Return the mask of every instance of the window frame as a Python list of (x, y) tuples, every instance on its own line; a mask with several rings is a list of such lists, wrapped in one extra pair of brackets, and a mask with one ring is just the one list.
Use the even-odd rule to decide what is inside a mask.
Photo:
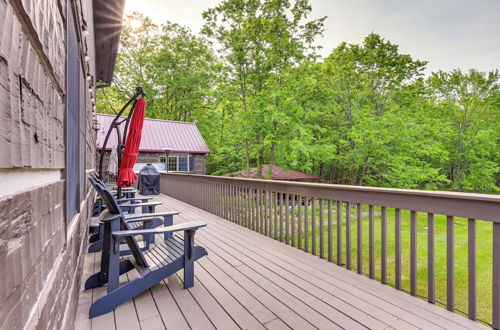
[[(167, 165), (168, 171), (173, 172), (181, 172), (186, 173), (193, 172), (194, 170), (194, 155), (185, 153), (181, 153), (183, 154), (170, 154), (168, 157), (168, 163)], [(186, 170), (181, 170), (180, 167), (180, 162), (181, 164), (180, 158), (182, 157), (186, 157), (186, 167), (185, 165)], [(174, 165), (171, 161), (171, 159), (175, 159), (175, 166), (172, 165)], [(193, 168), (193, 170), (190, 169)]]

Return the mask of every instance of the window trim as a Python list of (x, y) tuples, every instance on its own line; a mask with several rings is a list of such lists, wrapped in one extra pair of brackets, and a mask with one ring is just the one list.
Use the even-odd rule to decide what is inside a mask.
[[(168, 156), (169, 160), (167, 165), (168, 171), (185, 173), (194, 172), (194, 166), (195, 162), (193, 157), (193, 170), (189, 170), (191, 169), (191, 157), (195, 155), (187, 153), (182, 153), (180, 154), (171, 154)], [(179, 158), (182, 157), (186, 157), (186, 170), (180, 170), (179, 167), (180, 162)], [(170, 159), (175, 159), (176, 164), (175, 165), (175, 171), (171, 166)], [(161, 156), (160, 159), (162, 158)]]

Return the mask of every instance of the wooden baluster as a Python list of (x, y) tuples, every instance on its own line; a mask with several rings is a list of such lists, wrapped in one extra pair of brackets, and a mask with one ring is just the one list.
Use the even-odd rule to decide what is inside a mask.
[(218, 211), (217, 204), (218, 204), (217, 197), (217, 184), (213, 183), (212, 184), (212, 202), (211, 200), (212, 208), (212, 213), (216, 215), (217, 215), (217, 209)]
[(359, 203), (356, 204), (357, 212), (357, 272), (360, 274), (364, 273), (363, 272), (363, 224), (362, 205)]
[(346, 203), (346, 265), (347, 269), (351, 270), (351, 241), (351, 203), (347, 202)]
[(236, 199), (238, 203), (238, 224), (242, 225), (243, 223), (243, 219), (242, 215), (243, 209), (243, 198), (241, 198), (242, 194), (242, 192), (241, 187), (238, 186), (236, 190), (237, 197)]
[(262, 198), (262, 190), (259, 189), (257, 190), (256, 203), (257, 220), (256, 224), (257, 226), (256, 231), (260, 233), (262, 233), (262, 212), (261, 214), (262, 208), (262, 204), (261, 206)]
[(248, 213), (248, 189), (244, 187), (242, 188), (243, 194), (243, 223), (244, 227), (248, 228), (248, 218), (249, 220)]
[(434, 213), (428, 213), (427, 221), (428, 233), (428, 239), (427, 237), (428, 243), (428, 302), (434, 304), (435, 302), (435, 255), (434, 220)]
[(297, 206), (298, 210), (298, 224), (297, 222), (298, 230), (298, 248), (301, 249), (302, 249), (302, 241), (303, 237), (302, 232), (302, 206), (303, 200), (301, 195), (297, 196), (298, 204)]
[(291, 244), (294, 248), (296, 245), (296, 238), (295, 234), (296, 230), (295, 217), (295, 211), (296, 195), (291, 195), (291, 238)]
[(218, 188), (219, 188), (217, 183), (215, 183), (214, 186), (214, 191), (215, 209), (215, 213), (218, 217), (219, 215), (219, 199)]
[(381, 281), (383, 284), (387, 284), (387, 220), (386, 209), (385, 207), (381, 207)]
[(374, 210), (373, 205), (369, 205), (369, 277), (374, 280), (375, 274), (375, 239), (374, 218)]
[(410, 227), (411, 225), (410, 234), (411, 238), (410, 239), (410, 292), (413, 296), (417, 296), (417, 215), (416, 211), (411, 211)]
[(320, 223), (320, 258), (324, 259), (324, 212), (323, 207), (324, 201), (320, 197), (319, 201)]
[(289, 216), (289, 194), (284, 194), (284, 199), (285, 217), (285, 226), (286, 230), (285, 241), (286, 244), (290, 244), (289, 239), (290, 241), (289, 233), (290, 235)]
[(333, 224), (332, 207), (332, 201), (328, 200), (327, 204), (328, 220), (328, 259), (331, 263), (333, 260), (333, 234), (332, 236), (333, 227), (332, 222)]
[(252, 201), (253, 201), (253, 211), (254, 215), (253, 230), (257, 232), (258, 232), (259, 211), (258, 199), (258, 195), (259, 191), (258, 189), (253, 189), (254, 193)]
[(400, 209), (396, 208), (395, 211), (395, 285), (396, 289), (401, 290), (402, 288), (402, 284), (401, 280), (402, 276), (402, 264), (401, 241), (401, 213)]
[(216, 214), (217, 214), (217, 205), (216, 190), (216, 186), (213, 182), (211, 185), (211, 213)]
[(311, 253), (314, 255), (318, 254), (317, 253), (316, 246), (316, 198), (313, 197), (312, 200), (312, 244), (312, 249)]
[(263, 190), (261, 192), (261, 233), (264, 235), (266, 235), (266, 205), (266, 192), (267, 191)]
[(254, 204), (254, 190), (255, 189), (251, 188), (249, 190), (249, 207), (250, 221), (249, 228), (253, 230), (254, 230), (255, 224)]
[(309, 217), (308, 213), (309, 205), (309, 199), (310, 198), (306, 197), (304, 199), (305, 202), (304, 207), (305, 207), (304, 212), (304, 243), (305, 251), (308, 252), (309, 252)]
[(268, 191), (264, 190), (262, 200), (263, 198), (262, 204), (263, 202), (263, 211), (262, 209), (263, 217), (263, 222), (262, 220), (263, 228), (262, 233), (267, 236), (267, 214), (267, 192)]
[(269, 211), (269, 237), (275, 237), (273, 236), (274, 234), (274, 214), (275, 210), (274, 203), (274, 199), (275, 193), (271, 191), (269, 197), (270, 210)]
[(454, 270), (454, 220), (453, 216), (447, 216), (447, 250), (446, 248), (447, 254), (447, 309), (450, 311), (454, 311), (455, 307), (455, 299), (454, 290), (455, 286), (454, 279), (455, 281)]
[(237, 211), (236, 213), (237, 205), (236, 192), (236, 188), (235, 186), (231, 186), (231, 190), (232, 206), (232, 216), (233, 222), (237, 223), (237, 217), (236, 219)]
[(342, 239), (342, 209), (342, 201), (338, 201), (336, 202), (337, 210), (337, 265), (342, 266), (343, 262)]
[(267, 236), (268, 234), (268, 192), (269, 191), (265, 190), (263, 192), (263, 234)]
[(228, 190), (228, 186), (224, 184), (223, 185), (224, 205), (224, 217), (225, 219), (230, 220), (229, 209), (229, 201)]
[(228, 217), (230, 221), (234, 222), (233, 215), (233, 208), (232, 204), (233, 200), (232, 195), (232, 186), (228, 185), (226, 189), (228, 201)]
[(468, 219), (468, 315), (469, 319), (476, 321), (477, 317), (477, 304), (476, 287), (477, 283), (476, 278), (476, 219)]
[(273, 232), (272, 225), (273, 221), (272, 220), (273, 213), (272, 198), (272, 191), (269, 191), (268, 194), (268, 236), (271, 237)]
[(278, 213), (277, 215), (278, 209), (278, 194), (276, 191), (274, 194), (274, 239), (278, 240), (279, 239), (278, 236)]
[(492, 325), (494, 329), (500, 329), (500, 222), (493, 222), (493, 267), (492, 271), (493, 275), (492, 284)]
[(282, 243), (284, 238), (283, 235), (284, 233), (283, 230), (284, 225), (283, 220), (284, 222), (283, 213), (284, 195), (284, 193), (280, 193), (280, 229), (279, 227), (280, 233), (280, 240)]
[(224, 204), (224, 200), (222, 190), (223, 192), (223, 188), (222, 184), (218, 184), (218, 192), (219, 208), (218, 216), (221, 217), (223, 217)]

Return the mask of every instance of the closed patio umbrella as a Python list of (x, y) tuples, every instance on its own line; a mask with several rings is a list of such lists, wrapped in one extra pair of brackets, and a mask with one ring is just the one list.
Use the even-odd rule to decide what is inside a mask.
[(144, 120), (144, 116), (146, 103), (144, 98), (138, 99), (131, 119), (122, 159), (120, 163), (120, 168), (117, 183), (118, 186), (123, 187), (127, 187), (131, 185), (136, 181), (137, 177), (133, 170), (138, 154)]

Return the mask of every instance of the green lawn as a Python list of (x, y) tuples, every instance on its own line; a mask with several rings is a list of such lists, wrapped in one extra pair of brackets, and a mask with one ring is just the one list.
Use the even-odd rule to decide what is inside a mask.
[[(477, 318), (491, 323), (492, 250), (492, 222), (476, 221), (477, 239)], [(455, 218), (455, 302), (457, 310), (467, 312), (467, 297), (468, 293), (467, 274), (467, 219)], [(435, 250), (436, 300), (446, 304), (446, 215), (435, 215)], [(417, 213), (418, 225), (417, 243), (418, 253), (417, 294), (423, 297), (427, 297), (427, 213)], [(401, 217), (402, 263), (402, 282), (403, 290), (410, 292), (410, 211), (402, 211)], [(387, 279), (389, 285), (395, 286), (395, 253), (394, 242), (395, 230), (394, 209), (387, 209)], [(374, 207), (375, 215), (375, 244), (376, 276), (378, 281), (381, 276), (381, 226), (380, 207)], [(367, 275), (369, 262), (368, 238), (368, 206), (363, 206), (363, 273)], [(357, 272), (357, 211), (353, 208), (351, 212), (351, 242), (352, 270)], [(333, 203), (333, 236), (332, 250), (334, 263), (337, 257), (336, 224), (336, 203)], [(316, 253), (319, 257), (320, 233), (320, 225), (319, 205), (316, 205)], [(328, 258), (327, 223), (327, 207), (326, 202), (323, 209), (324, 215), (324, 244), (325, 258)], [(343, 216), (343, 240), (343, 260), (345, 264), (346, 256), (345, 216), (346, 212), (344, 203), (342, 212)], [(312, 252), (312, 217), (311, 207), (309, 207), (309, 251)], [(295, 207), (295, 226), (297, 226), (297, 207)], [(291, 225), (291, 212), (288, 219)], [(303, 206), (302, 208), (302, 217), (304, 217)]]

